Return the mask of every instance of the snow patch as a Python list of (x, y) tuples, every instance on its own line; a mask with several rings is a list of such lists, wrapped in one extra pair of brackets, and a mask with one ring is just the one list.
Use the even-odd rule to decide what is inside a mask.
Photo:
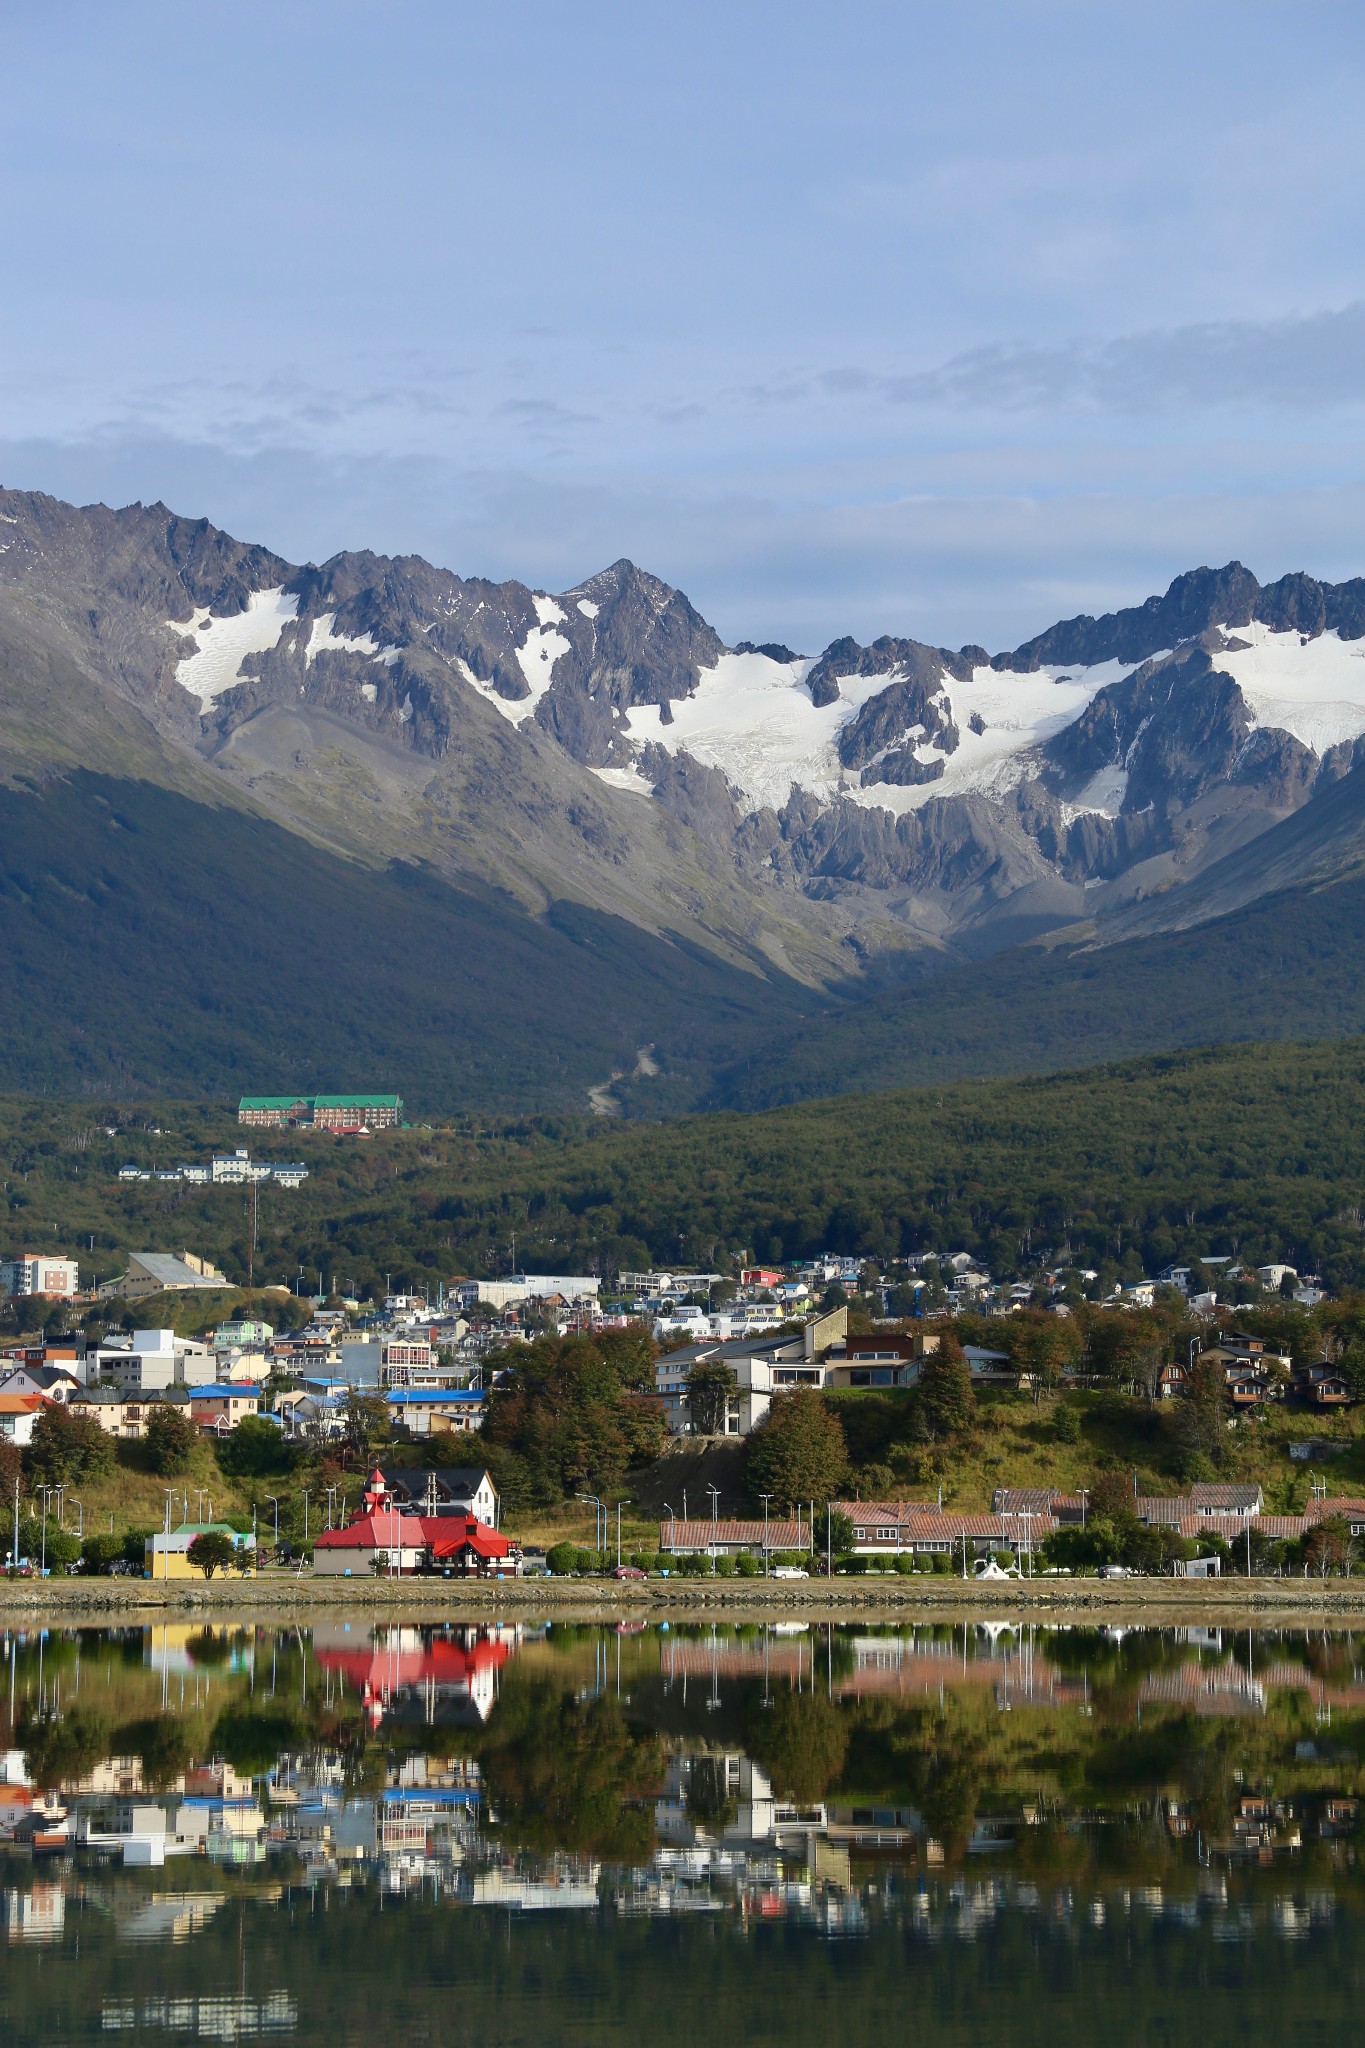
[(591, 600), (585, 599), (578, 599), (576, 605), (577, 610), (584, 616), (590, 620), (594, 620), (599, 613), (601, 608), (598, 604)]
[(1304, 643), (1298, 631), (1275, 633), (1263, 624), (1223, 628), (1230, 637), (1251, 643), (1245, 649), (1214, 655), (1215, 666), (1235, 678), (1257, 726), (1284, 730), (1320, 755), (1333, 745), (1365, 735), (1365, 641), (1342, 641), (1336, 632), (1325, 633)]
[(605, 783), (618, 790), (639, 796), (650, 797), (653, 793), (653, 785), (634, 767), (599, 767), (592, 771)]
[(372, 703), (376, 700), (377, 692), (376, 684), (365, 683), (360, 685), (361, 696), (367, 701)]
[(524, 644), (517, 652), (517, 659), (531, 692), (530, 700), (524, 699), (513, 705), (493, 695), (493, 699), (518, 725), (531, 715), (550, 686), (554, 666), (561, 655), (571, 652), (570, 642), (554, 628), (565, 620), (565, 613), (553, 598), (536, 595), (533, 600), (540, 623), (530, 631)]
[(339, 634), (335, 631), (335, 612), (322, 614), (312, 622), (304, 660), (310, 664), (319, 652), (328, 651), (354, 652), (379, 661), (390, 668), (400, 657), (401, 649), (392, 643), (380, 647), (368, 633), (354, 636)]
[[(298, 597), (279, 588), (251, 593), (246, 612), (228, 617), (212, 617), (206, 629), (202, 623), (192, 630), (203, 635), (192, 653), (177, 661), (176, 681), (199, 700), (206, 713), (219, 696), (236, 685), (242, 660), (250, 654), (266, 652), (277, 644), (285, 626), (297, 616)], [(167, 620), (167, 629), (182, 637), (192, 637), (184, 624)]]
[(1119, 815), (1128, 789), (1129, 771), (1123, 764), (1115, 763), (1098, 769), (1077, 794), (1063, 809), (1067, 822), (1071, 816), (1084, 813), (1099, 814), (1111, 820)]

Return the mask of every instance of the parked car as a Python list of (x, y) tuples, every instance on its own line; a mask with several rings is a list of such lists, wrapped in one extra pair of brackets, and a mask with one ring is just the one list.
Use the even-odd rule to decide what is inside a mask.
[(805, 1568), (793, 1566), (774, 1566), (770, 1576), (775, 1579), (799, 1579), (804, 1580), (809, 1578), (809, 1573)]
[(620, 1564), (612, 1570), (611, 1576), (618, 1580), (645, 1580), (648, 1575), (645, 1570), (637, 1566), (626, 1564)]
[(1100, 1567), (1099, 1576), (1105, 1579), (1123, 1579), (1139, 1575), (1133, 1569), (1119, 1564), (1107, 1564)]

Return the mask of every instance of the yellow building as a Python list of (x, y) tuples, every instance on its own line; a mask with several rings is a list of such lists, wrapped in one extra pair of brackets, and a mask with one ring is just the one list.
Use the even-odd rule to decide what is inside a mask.
[(226, 1524), (202, 1523), (185, 1523), (168, 1533), (158, 1532), (147, 1539), (144, 1552), (144, 1576), (159, 1581), (165, 1579), (195, 1579), (202, 1582), (203, 1575), (191, 1562), (188, 1555), (189, 1547), (197, 1536), (208, 1533), (220, 1533), (230, 1538), (237, 1550), (248, 1554), (250, 1568), (254, 1568), (254, 1536), (236, 1531)]

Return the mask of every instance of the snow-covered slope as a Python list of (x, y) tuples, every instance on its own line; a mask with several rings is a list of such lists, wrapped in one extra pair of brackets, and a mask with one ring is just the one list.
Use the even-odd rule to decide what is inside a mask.
[(198, 699), (204, 711), (210, 710), (216, 699), (237, 682), (242, 659), (251, 654), (266, 652), (277, 644), (285, 626), (297, 616), (298, 597), (277, 588), (253, 592), (243, 613), (219, 617), (207, 611), (197, 614), (189, 626), (167, 621), (168, 629), (180, 637), (192, 636), (196, 644), (194, 651), (178, 660), (175, 673), (178, 684)]
[[(841, 793), (861, 805), (899, 815), (940, 797), (1006, 790), (1020, 779), (1034, 750), (1074, 721), (1099, 690), (1131, 673), (1135, 665), (1112, 661), (1086, 668), (1049, 667), (1022, 674), (976, 665), (967, 681), (955, 680), (944, 667), (940, 702), (958, 733), (958, 747), (949, 752), (926, 741), (915, 749), (921, 764), (943, 763), (937, 779), (905, 786), (880, 782), (862, 784), (859, 772), (842, 765), (837, 749), (838, 734), (858, 713), (896, 683), (897, 671), (838, 677), (838, 696), (830, 703), (815, 705), (805, 683), (813, 661), (782, 663), (758, 653), (728, 653), (702, 674), (695, 693), (671, 704), (667, 723), (658, 705), (638, 705), (629, 712), (624, 729), (632, 743), (656, 743), (672, 753), (684, 752), (725, 775), (749, 809), (783, 807), (796, 787), (825, 802)], [(598, 771), (620, 786), (631, 786), (628, 770)], [(1109, 809), (1107, 793), (1092, 808)]]
[(1332, 630), (1310, 638), (1296, 631), (1276, 632), (1258, 622), (1226, 629), (1230, 647), (1218, 656), (1218, 667), (1234, 677), (1257, 727), (1284, 730), (1320, 755), (1333, 746), (1365, 735), (1365, 641), (1344, 641)]

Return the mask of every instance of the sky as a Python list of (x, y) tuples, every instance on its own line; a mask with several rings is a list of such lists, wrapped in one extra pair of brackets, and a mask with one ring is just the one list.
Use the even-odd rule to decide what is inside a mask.
[(0, 1), (0, 481), (81, 501), (162, 501), (303, 561), (350, 547), (423, 554), (455, 570), (562, 590), (623, 555), (682, 587), (726, 639), (779, 639), (810, 653), (843, 632), (1009, 647), (1061, 616), (1138, 601), (1187, 567), (1241, 558), (1265, 580), (1299, 567), (1331, 579), (1365, 572), (1365, 11), (1353, 0), (1109, 0), (860, 4), (466, 0)]

